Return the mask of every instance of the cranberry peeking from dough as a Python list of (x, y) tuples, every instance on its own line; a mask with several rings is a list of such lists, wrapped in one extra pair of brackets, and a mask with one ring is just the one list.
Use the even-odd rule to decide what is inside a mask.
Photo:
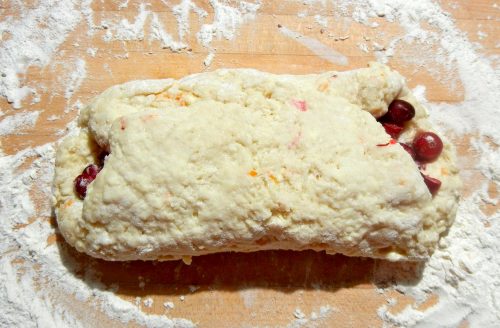
[(425, 175), (421, 173), (422, 176), (424, 180), (424, 182), (432, 195), (435, 196), (441, 186), (441, 181), (435, 178)]
[(396, 99), (391, 102), (388, 108), (388, 112), (384, 116), (381, 121), (386, 121), (393, 124), (402, 125), (407, 121), (411, 120), (415, 115), (415, 110), (412, 104), (406, 101), (400, 99)]
[(441, 153), (443, 148), (443, 144), (440, 138), (435, 133), (431, 132), (424, 132), (417, 134), (413, 141), (413, 148), (416, 154), (418, 160), (424, 162), (429, 162), (433, 161), (437, 159)]
[[(441, 180), (425, 175), (421, 171), (421, 174), (428, 189), (431, 194), (435, 196), (439, 189), (441, 185)], [(404, 143), (399, 144), (409, 153), (413, 160), (417, 162), (420, 170), (425, 169), (425, 162), (419, 162), (419, 157), (415, 148), (415, 140), (422, 134), (419, 134), (415, 139), (413, 145), (409, 145)], [(424, 132), (429, 133), (436, 135), (431, 132)], [(439, 152), (440, 153), (442, 149), (442, 145)], [(439, 156), (439, 154), (435, 157)]]
[(85, 175), (92, 178), (92, 179), (96, 179), (95, 178), (101, 169), (100, 167), (94, 164), (90, 164), (83, 170), (82, 175)]
[[(414, 139), (412, 144), (399, 143), (418, 165), (420, 170), (425, 169), (426, 163), (436, 160), (440, 155), (443, 148), (443, 144), (439, 136), (432, 132), (420, 132)], [(378, 119), (384, 128), (387, 134), (391, 135), (391, 141), (385, 144), (379, 144), (376, 146), (386, 146), (390, 144), (395, 144), (397, 139), (404, 129), (404, 123), (411, 120), (415, 115), (415, 110), (412, 104), (406, 101), (399, 99), (394, 99), (388, 107), (388, 112), (382, 117)], [(425, 175), (421, 171), (421, 174), (430, 193), (435, 196), (441, 186), (441, 181), (435, 178)]]
[(388, 108), (388, 112), (383, 116), (378, 119), (378, 120), (383, 126), (385, 130), (393, 139), (397, 139), (403, 130), (405, 122), (411, 120), (415, 115), (415, 111), (414, 106), (404, 100), (396, 99), (391, 102)]
[(402, 131), (403, 129), (404, 128), (395, 124), (389, 123), (382, 123), (383, 126), (387, 134), (388, 133), (393, 139), (397, 139)]
[(103, 168), (94, 164), (89, 164), (83, 171), (82, 173), (75, 178), (74, 182), (75, 190), (79, 197), (79, 198), (84, 199), (86, 195), (87, 189), (91, 182), (93, 182), (100, 171)]

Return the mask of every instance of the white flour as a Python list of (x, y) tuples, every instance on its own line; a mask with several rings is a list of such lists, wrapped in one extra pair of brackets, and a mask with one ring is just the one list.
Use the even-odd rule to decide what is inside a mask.
[(82, 59), (76, 59), (72, 64), (73, 70), (70, 74), (68, 79), (66, 81), (66, 86), (64, 96), (67, 100), (70, 100), (73, 94), (80, 86), (86, 76), (86, 62)]
[(22, 131), (33, 127), (36, 123), (38, 119), (40, 112), (38, 111), (28, 111), (26, 112), (22, 112), (11, 115), (6, 117), (0, 121), (0, 136), (5, 135), (17, 133), (22, 133)]
[[(103, 40), (109, 42), (115, 40), (125, 41), (142, 40), (158, 40), (163, 48), (175, 51), (180, 51), (190, 46), (185, 39), (190, 32), (197, 35), (197, 42), (209, 50), (209, 58), (205, 63), (209, 65), (216, 50), (212, 46), (213, 38), (231, 40), (235, 38), (241, 25), (254, 18), (260, 6), (259, 2), (254, 3), (242, 1), (235, 6), (220, 0), (211, 0), (210, 5), (215, 13), (208, 23), (208, 13), (197, 6), (190, 0), (181, 0), (178, 5), (172, 6), (165, 1), (164, 5), (176, 19), (179, 41), (164, 29), (165, 24), (159, 16), (149, 10), (150, 4), (146, 2), (140, 4), (136, 17), (132, 21), (117, 15), (113, 18), (96, 22), (91, 8), (92, 0), (47, 0), (32, 8), (19, 1), (12, 1), (12, 7), (17, 8), (18, 15), (4, 17), (0, 23), (0, 87), (0, 95), (6, 98), (14, 108), (21, 108), (23, 99), (30, 95), (34, 96), (33, 103), (37, 100), (37, 85), (31, 85), (24, 80), (27, 69), (34, 66), (43, 67), (47, 66), (58, 48), (83, 19), (87, 22), (88, 36), (92, 36), (96, 30), (106, 29)], [(203, 23), (198, 31), (190, 31), (190, 12), (195, 13)], [(88, 50), (92, 56), (96, 55), (98, 48), (89, 48)], [(119, 4), (119, 10), (128, 7), (128, 1)], [(69, 89), (64, 92), (67, 99), (73, 92)], [(82, 63), (78, 62), (80, 72)]]
[(196, 14), (201, 23), (208, 19), (208, 13), (190, 0), (182, 0), (176, 5), (172, 6), (169, 2), (164, 2), (166, 9), (167, 7), (175, 18), (177, 25), (177, 29), (178, 39), (176, 40), (171, 34), (165, 30), (164, 24), (157, 13), (153, 13), (147, 9), (147, 3), (142, 3), (139, 8), (139, 12), (133, 22), (123, 18), (103, 21), (101, 25), (107, 29), (104, 39), (106, 41), (119, 40), (123, 41), (138, 40), (143, 40), (145, 37), (145, 28), (149, 15), (152, 15), (150, 34), (149, 40), (158, 40), (164, 49), (168, 49), (177, 52), (190, 47), (186, 37), (193, 32), (196, 36), (198, 43), (209, 50), (208, 58), (204, 61), (205, 66), (209, 66), (215, 53), (215, 48), (211, 46), (214, 39), (220, 40), (223, 38), (227, 40), (232, 40), (236, 37), (238, 29), (247, 21), (254, 19), (260, 5), (259, 1), (254, 3), (250, 2), (240, 1), (233, 5), (229, 4), (225, 1), (217, 0), (210, 0), (209, 3), (214, 12), (211, 22), (207, 22), (201, 25), (198, 31), (191, 31), (190, 13), (192, 12)]
[(23, 1), (13, 1), (11, 6), (18, 5), (20, 17), (5, 17), (0, 23), (0, 38), (2, 42), (0, 48), (0, 95), (6, 98), (16, 108), (20, 108), (22, 100), (27, 96), (35, 93), (35, 88), (22, 82), (25, 73), (30, 66), (36, 66), (43, 67), (49, 63), (53, 54), (66, 38), (67, 34), (74, 29), (81, 18), (81, 14), (75, 7), (74, 1), (43, 1), (35, 9), (28, 9), (28, 5), (23, 5)]
[[(380, 44), (367, 38), (357, 45), (364, 51), (371, 52), (381, 61), (391, 62), (392, 56), (404, 51), (402, 46), (409, 45), (418, 52), (401, 57), (451, 85), (454, 81), (447, 73), (456, 72), (465, 92), (464, 101), (458, 104), (427, 103), (432, 119), (458, 144), (464, 134), (472, 136), (470, 155), (459, 159), (465, 183), (469, 185), (481, 175), (486, 178), (473, 192), (462, 200), (456, 222), (424, 269), (421, 279), (415, 286), (404, 282), (410, 270), (406, 265), (378, 262), (374, 277), (382, 292), (393, 289), (412, 296), (421, 304), (433, 293), (439, 294), (439, 302), (424, 312), (411, 305), (398, 314), (391, 311), (397, 302), (391, 298), (377, 312), (387, 326), (456, 327), (466, 321), (473, 327), (492, 327), (500, 321), (500, 215), (498, 211), (486, 216), (481, 209), (484, 204), (498, 204), (498, 198), (489, 194), (488, 189), (492, 185), (500, 190), (500, 150), (499, 75), (494, 62), (478, 54), (478, 50), (456, 26), (451, 17), (435, 2), (428, 0), (417, 1), (395, 0), (345, 1), (338, 2), (338, 13), (375, 29), (378, 25), (374, 18), (380, 17), (403, 26), (401, 34)], [(72, 274), (79, 269), (79, 263), (64, 263), (62, 254), (56, 243), (48, 245), (47, 240), (55, 231), (49, 220), (51, 209), (47, 197), (42, 197), (35, 203), (30, 196), (30, 189), (38, 195), (50, 195), (55, 145), (48, 144), (32, 149), (25, 149), (13, 155), (0, 157), (0, 239), (0, 327), (89, 327), (101, 325), (100, 316), (93, 317), (73, 311), (63, 300), (71, 295), (85, 306), (93, 306), (107, 317), (124, 323), (132, 322), (151, 327), (191, 327), (195, 324), (183, 319), (171, 319), (164, 315), (146, 315), (140, 306), (153, 306), (152, 299), (139, 300), (138, 306), (115, 295), (116, 287), (105, 287), (91, 274), (79, 278)], [(91, 1), (49, 0), (28, 8), (19, 1), (11, 1), (21, 16), (3, 17), (0, 23), (0, 94), (16, 108), (28, 105), (22, 101), (31, 94), (31, 102), (37, 102), (37, 91), (43, 88), (26, 79), (26, 74), (31, 66), (44, 67), (52, 63), (59, 48), (78, 24), (86, 24), (88, 38), (104, 28), (103, 41), (158, 40), (161, 47), (177, 52), (193, 47), (191, 36), (210, 53), (203, 63), (209, 67), (216, 53), (213, 40), (236, 38), (240, 27), (256, 18), (261, 2), (231, 2), (211, 0), (209, 4), (214, 14), (208, 13), (191, 0), (163, 1), (164, 11), (155, 13), (147, 2), (134, 8), (128, 1), (121, 1), (115, 15), (100, 21), (91, 9)], [(59, 64), (69, 65), (61, 77), (62, 95), (69, 101), (86, 78), (87, 63), (80, 57)], [(27, 111), (0, 118), (0, 135), (18, 134), (36, 125), (40, 111)], [(315, 53), (339, 64), (347, 63), (346, 57), (311, 38), (304, 42), (303, 36), (297, 32), (281, 29), (281, 33), (296, 39)], [(291, 327), (321, 326), (321, 320), (331, 315), (332, 309), (326, 306), (308, 316), (298, 309)], [(326, 6), (326, 1), (299, 1), (307, 8)], [(326, 18), (316, 14), (314, 21), (321, 26), (331, 28)], [(107, 49), (92, 46), (85, 52), (93, 57)], [(253, 303), (255, 295), (248, 293), (242, 296), (247, 307)], [(420, 86), (414, 91), (425, 104), (425, 87)], [(175, 29), (167, 31), (167, 16), (175, 21)], [(17, 169), (30, 158), (35, 158), (25, 171)], [(126, 19), (120, 12), (126, 8), (136, 14)], [(78, 100), (65, 111), (81, 108)], [(298, 19), (306, 19), (307, 10), (298, 13)], [(75, 122), (69, 125), (70, 134), (76, 132)], [(173, 309), (173, 302), (164, 302), (165, 309)], [(336, 36), (346, 32), (329, 30)], [(193, 13), (200, 23), (192, 24)], [(440, 67), (444, 73), (431, 67)]]
[(337, 311), (329, 306), (321, 306), (318, 312), (312, 311), (308, 317), (300, 308), (296, 308), (293, 312), (293, 316), (296, 318), (291, 323), (287, 325), (287, 328), (315, 328), (324, 327), (324, 321), (334, 315), (334, 313)]

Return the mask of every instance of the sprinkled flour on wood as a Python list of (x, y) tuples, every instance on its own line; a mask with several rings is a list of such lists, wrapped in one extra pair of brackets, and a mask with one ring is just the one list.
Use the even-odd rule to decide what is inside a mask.
[(11, 115), (6, 117), (0, 121), (0, 136), (5, 135), (19, 133), (23, 133), (23, 129), (24, 130), (31, 128), (35, 125), (38, 119), (40, 112), (38, 111), (31, 111), (27, 112), (22, 112)]
[[(429, 103), (425, 97), (426, 86), (418, 86), (413, 92), (429, 108), (432, 120), (456, 143), (470, 143), (470, 155), (459, 157), (465, 184), (482, 183), (462, 200), (456, 221), (432, 258), (422, 267), (422, 276), (416, 282), (413, 266), (377, 261), (373, 278), (379, 292), (387, 296), (387, 301), (376, 313), (386, 327), (456, 327), (464, 323), (474, 327), (494, 327), (500, 322), (500, 215), (497, 210), (484, 213), (483, 205), (498, 205), (498, 198), (488, 190), (500, 188), (500, 113), (498, 108), (500, 83), (496, 61), (480, 54), (481, 49), (459, 30), (451, 16), (436, 1), (376, 0), (335, 1), (334, 17), (344, 17), (377, 31), (380, 20), (401, 26), (401, 32), (397, 37), (378, 40), (366, 36), (355, 41), (359, 52), (373, 54), (379, 61), (391, 63), (393, 56), (398, 55), (409, 64), (415, 65), (453, 87), (455, 82), (450, 76), (456, 75), (465, 93), (461, 103)], [(201, 65), (210, 66), (217, 53), (215, 40), (235, 40), (241, 27), (257, 19), (263, 3), (212, 0), (202, 9), (198, 2), (189, 0), (133, 3), (117, 1), (117, 11), (110, 17), (102, 18), (94, 14), (92, 1), (51, 0), (28, 6), (19, 1), (12, 1), (13, 15), (2, 17), (0, 24), (0, 95), (21, 112), (4, 114), (5, 108), (0, 111), (0, 136), (22, 134), (36, 125), (43, 110), (26, 110), (48, 86), (39, 85), (29, 80), (29, 70), (34, 67), (44, 69), (51, 65), (63, 66), (59, 79), (60, 95), (68, 104), (64, 111), (40, 121), (53, 122), (83, 105), (75, 95), (87, 78), (90, 62), (106, 53), (107, 49), (84, 41), (98, 34), (103, 43), (123, 42), (123, 61), (129, 56), (125, 41), (141, 41), (153, 50), (164, 48), (188, 57), (190, 48), (198, 46), (208, 53)], [(50, 219), (52, 214), (49, 200), (56, 143), (50, 143), (0, 157), (0, 239), (0, 327), (97, 327), (107, 320), (153, 327), (194, 327), (189, 320), (145, 313), (153, 304), (153, 298), (137, 298), (137, 305), (117, 296), (118, 285), (105, 286), (89, 267), (83, 278), (74, 274), (84, 269), (80, 264), (65, 257), (57, 243), (48, 243), (57, 231)], [(292, 30), (292, 24), (272, 32), (294, 39), (313, 53), (339, 65), (347, 65), (347, 57), (316, 39)], [(327, 1), (299, 1), (296, 20), (306, 20), (311, 12), (316, 23), (337, 41), (349, 39), (349, 32), (331, 30), (331, 20), (321, 16)], [(309, 313), (297, 307), (289, 312), (290, 327), (321, 327), (321, 321), (337, 313), (326, 305)], [(71, 44), (81, 55), (58, 63), (63, 46), (79, 25), (87, 32)], [(392, 309), (398, 304), (389, 294), (394, 290), (414, 298), (418, 302), (396, 313)], [(255, 307), (255, 293), (249, 289), (241, 293), (242, 307)], [(70, 310), (70, 305), (79, 304), (96, 309), (96, 316)], [(438, 295), (438, 302), (422, 312), (418, 305), (425, 302), (433, 293)], [(74, 121), (55, 135), (78, 132)], [(420, 51), (418, 56), (402, 55), (406, 46)], [(174, 309), (174, 303), (164, 299), (161, 304), (167, 313)], [(176, 309), (191, 299), (180, 296)], [(103, 73), (112, 74), (109, 62), (104, 64)], [(189, 291), (194, 294), (200, 286), (189, 286)], [(487, 33), (478, 31), (479, 38), (487, 38)], [(138, 279), (143, 289), (147, 282)]]

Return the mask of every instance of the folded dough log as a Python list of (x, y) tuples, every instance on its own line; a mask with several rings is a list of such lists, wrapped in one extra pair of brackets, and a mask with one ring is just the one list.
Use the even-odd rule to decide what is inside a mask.
[[(65, 138), (57, 152), (54, 199), (59, 228), (65, 239), (79, 251), (107, 260), (188, 259), (192, 256), (225, 251), (247, 252), (270, 249), (313, 250), (395, 260), (422, 260), (429, 257), (440, 237), (452, 223), (457, 207), (460, 183), (454, 161), (453, 147), (445, 140), (443, 152), (437, 160), (426, 165), (424, 173), (439, 179), (443, 185), (433, 198), (412, 158), (398, 143), (390, 143), (391, 138), (376, 119), (387, 112), (388, 105), (396, 98), (408, 101), (415, 107), (416, 115), (405, 127), (398, 141), (411, 141), (418, 130), (430, 130), (426, 111), (411, 94), (399, 74), (380, 64), (372, 64), (367, 68), (346, 72), (330, 72), (306, 76), (277, 75), (246, 69), (224, 69), (178, 79), (135, 81), (108, 88), (80, 113), (80, 135)], [(74, 180), (89, 163), (96, 163), (103, 149), (109, 153), (97, 178), (90, 184), (83, 200), (75, 193)]]

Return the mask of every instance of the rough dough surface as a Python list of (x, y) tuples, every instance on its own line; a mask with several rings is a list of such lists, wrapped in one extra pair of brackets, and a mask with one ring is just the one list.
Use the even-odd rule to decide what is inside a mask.
[[(105, 260), (189, 259), (196, 255), (228, 251), (247, 252), (268, 249), (314, 250), (396, 260), (424, 260), (431, 254), (441, 236), (452, 223), (457, 207), (460, 183), (454, 161), (454, 149), (444, 137), (445, 148), (437, 161), (427, 165), (425, 173), (441, 180), (441, 189), (435, 197), (431, 196), (414, 161), (400, 145), (376, 146), (388, 142), (390, 137), (375, 119), (384, 114), (394, 98), (404, 99), (415, 105), (416, 117), (408, 123), (400, 139), (410, 141), (418, 129), (431, 130), (426, 111), (409, 92), (401, 75), (380, 64), (372, 64), (367, 68), (345, 72), (330, 72), (305, 76), (277, 75), (246, 69), (225, 69), (189, 76), (182, 79), (135, 81), (111, 87), (93, 100), (80, 114), (80, 134), (64, 139), (57, 152), (54, 200), (59, 228), (66, 240), (78, 250)], [(89, 163), (95, 163), (102, 149), (109, 151), (103, 169), (89, 187), (85, 199), (80, 200), (74, 190), (73, 181)]]

